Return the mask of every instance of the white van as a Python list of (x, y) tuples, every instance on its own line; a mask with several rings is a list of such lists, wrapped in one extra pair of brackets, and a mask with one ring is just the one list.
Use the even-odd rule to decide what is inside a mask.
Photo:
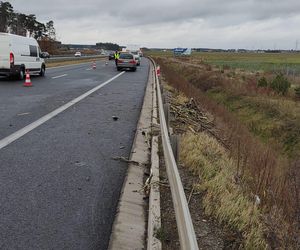
[(38, 74), (44, 77), (46, 68), (44, 59), (37, 42), (34, 38), (29, 38), (21, 36), (5, 33), (0, 33), (0, 76), (5, 76), (9, 77), (12, 76), (16, 76), (20, 79), (24, 79), (25, 73), (28, 69), (31, 74)]

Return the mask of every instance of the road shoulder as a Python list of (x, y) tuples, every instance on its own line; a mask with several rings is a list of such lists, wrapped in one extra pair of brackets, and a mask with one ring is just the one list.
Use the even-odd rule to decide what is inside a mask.
[(111, 235), (109, 247), (108, 249), (114, 250), (137, 249), (144, 249), (146, 240), (146, 216), (145, 207), (147, 204), (145, 200), (145, 195), (143, 190), (145, 173), (149, 171), (148, 168), (150, 160), (150, 142), (152, 111), (152, 88), (153, 80), (150, 73), (143, 104), (131, 153), (128, 166), (128, 171), (123, 186)]

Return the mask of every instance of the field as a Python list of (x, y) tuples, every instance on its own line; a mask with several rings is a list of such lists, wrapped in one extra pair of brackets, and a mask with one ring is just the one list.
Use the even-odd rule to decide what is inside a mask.
[[(187, 57), (185, 58), (191, 61), (195, 60), (200, 61), (221, 67), (236, 69), (238, 68), (250, 71), (264, 71), (271, 72), (275, 73), (280, 71), (284, 73), (292, 76), (296, 75), (300, 75), (300, 53), (247, 53), (213, 52), (193, 52), (191, 57)], [(156, 51), (148, 53), (154, 56), (173, 57), (173, 54), (170, 52), (161, 52)]]
[[(213, 177), (207, 178), (206, 189), (207, 213), (216, 216), (223, 223), (227, 223), (239, 231), (243, 231), (248, 248), (256, 248), (263, 245), (289, 249), (294, 247), (299, 223), (297, 216), (299, 212), (299, 193), (300, 135), (300, 106), (299, 97), (296, 90), (299, 85), (298, 77), (285, 74), (289, 72), (280, 69), (288, 64), (293, 69), (300, 68), (300, 54), (217, 53), (195, 53), (190, 57), (183, 57), (175, 58), (169, 53), (160, 53), (156, 52), (152, 54), (156, 61), (161, 67), (163, 77), (169, 84), (189, 98), (193, 98), (204, 112), (208, 112), (214, 117), (213, 121), (219, 133), (212, 136), (224, 147), (228, 160), (217, 167), (218, 156), (212, 161), (207, 151), (211, 145), (197, 148), (190, 140), (200, 144), (202, 140), (213, 142), (199, 131), (196, 135), (184, 134), (182, 143), (183, 155), (183, 164), (189, 166), (205, 183), (206, 179), (205, 173), (215, 173)], [(254, 197), (260, 198), (260, 204), (258, 208), (257, 227), (250, 228), (252, 214), (242, 214), (241, 203), (250, 208)], [(232, 197), (239, 197), (236, 203), (232, 202), (224, 203), (224, 199), (232, 200)], [(206, 162), (214, 162), (210, 165), (199, 161), (202, 154)], [(215, 177), (222, 176), (227, 176), (222, 182)], [(243, 222), (235, 223), (237, 218), (243, 218)], [(280, 90), (282, 86), (286, 87), (284, 91)], [(271, 64), (274, 70), (269, 71)], [(222, 208), (215, 204), (223, 204)], [(239, 194), (234, 193), (240, 188)], [(237, 211), (232, 214), (227, 211)], [(233, 186), (232, 180), (237, 181)], [(220, 193), (220, 189), (227, 192)], [(252, 233), (260, 231), (257, 235)]]

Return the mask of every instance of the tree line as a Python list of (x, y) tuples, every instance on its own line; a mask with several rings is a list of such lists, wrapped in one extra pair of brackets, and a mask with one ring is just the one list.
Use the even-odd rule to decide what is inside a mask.
[(117, 44), (108, 42), (106, 43), (98, 42), (100, 43), (96, 43), (96, 47), (102, 49), (115, 51), (120, 49), (120, 46)]
[(18, 35), (24, 36), (28, 35), (33, 37), (38, 40), (46, 38), (56, 41), (56, 32), (54, 27), (54, 23), (51, 19), (48, 23), (42, 23), (37, 20), (35, 14), (30, 14), (28, 15), (14, 11), (13, 6), (8, 2), (0, 1), (0, 32), (7, 32)]

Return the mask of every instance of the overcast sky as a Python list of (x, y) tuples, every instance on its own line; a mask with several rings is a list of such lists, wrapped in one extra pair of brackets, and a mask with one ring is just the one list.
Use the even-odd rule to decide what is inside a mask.
[(300, 49), (300, 0), (80, 0), (52, 0), (48, 1), (36, 0), (10, 0), (15, 10), (28, 14), (36, 14), (38, 21), (46, 22), (53, 19), (58, 37), (63, 43), (92, 44), (99, 42), (115, 42), (121, 45), (132, 44), (137, 44), (148, 47), (163, 47), (167, 48), (180, 47), (238, 48), (255, 49), (295, 49), (299, 39), (298, 49)]

